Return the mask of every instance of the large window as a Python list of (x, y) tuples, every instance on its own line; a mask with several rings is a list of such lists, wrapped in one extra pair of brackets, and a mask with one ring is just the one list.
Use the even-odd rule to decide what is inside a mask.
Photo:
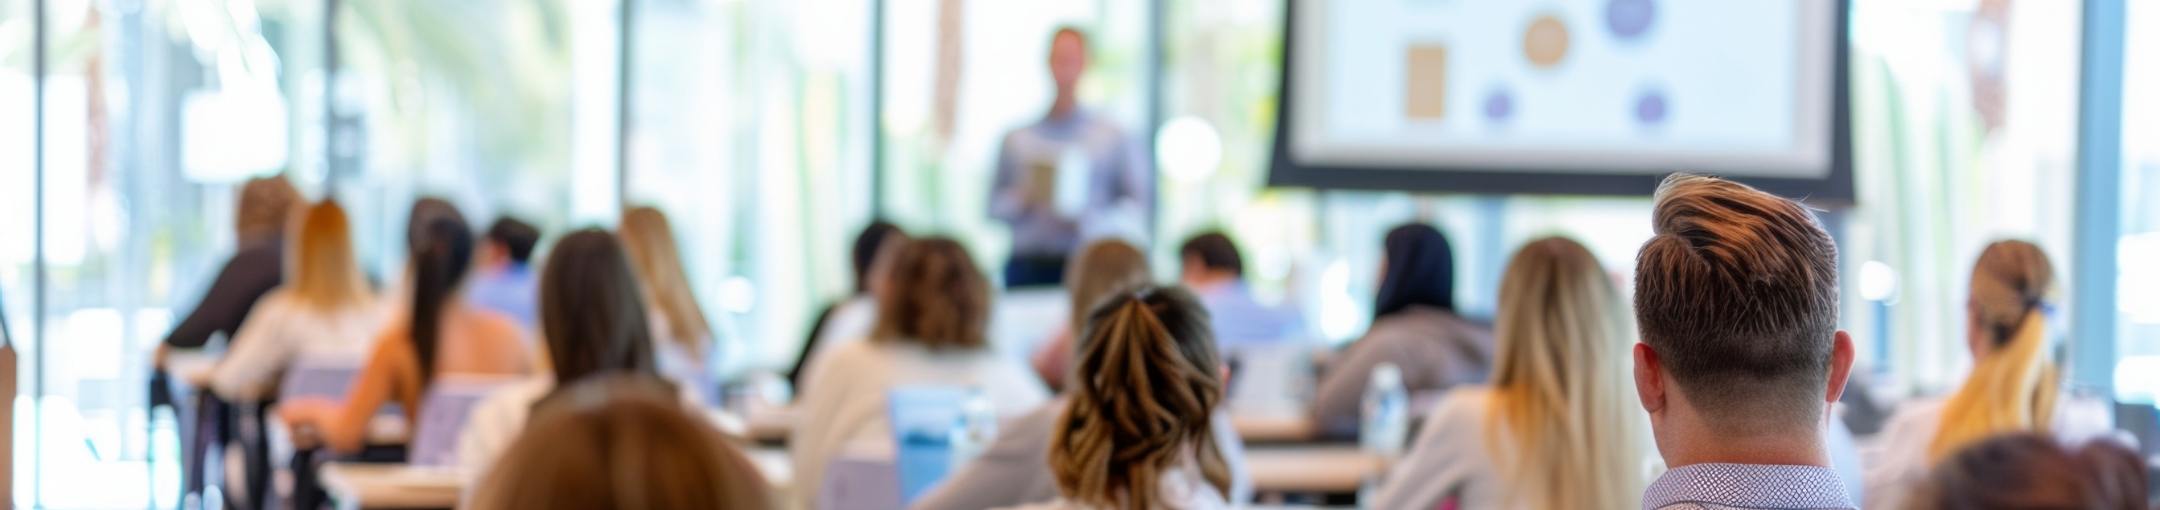
[(2153, 378), (2151, 368), (2160, 367), (2160, 33), (2160, 3), (2152, 0), (2132, 0), (2127, 3), (2126, 36), (2124, 57), (2122, 166), (2122, 235), (2118, 249), (2120, 271), (2117, 285), (2120, 328), (2119, 353), (2124, 363), (2117, 373), (2119, 392), (2127, 398), (2153, 399), (2160, 394), (2160, 378)]

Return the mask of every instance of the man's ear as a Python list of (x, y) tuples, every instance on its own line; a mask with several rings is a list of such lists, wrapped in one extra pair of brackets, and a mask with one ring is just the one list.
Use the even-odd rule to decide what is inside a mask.
[(1657, 354), (1651, 347), (1643, 343), (1637, 343), (1633, 350), (1635, 384), (1641, 404), (1646, 411), (1652, 414), (1661, 412), (1666, 404), (1664, 383), (1662, 377), (1662, 366)]
[(1825, 401), (1832, 403), (1839, 402), (1846, 387), (1856, 355), (1854, 346), (1850, 335), (1844, 331), (1837, 331), (1834, 336), (1833, 349)]

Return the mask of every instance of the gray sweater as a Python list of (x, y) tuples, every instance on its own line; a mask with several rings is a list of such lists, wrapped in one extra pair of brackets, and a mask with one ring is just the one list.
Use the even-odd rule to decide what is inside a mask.
[(1363, 397), (1373, 370), (1382, 362), (1394, 363), (1401, 371), (1406, 389), (1413, 394), (1445, 390), (1460, 384), (1479, 384), (1487, 381), (1493, 365), (1493, 339), (1490, 331), (1442, 309), (1417, 305), (1377, 319), (1365, 335), (1345, 348), (1323, 373), (1312, 403), (1311, 414), (1321, 436), (1327, 439), (1357, 438)]

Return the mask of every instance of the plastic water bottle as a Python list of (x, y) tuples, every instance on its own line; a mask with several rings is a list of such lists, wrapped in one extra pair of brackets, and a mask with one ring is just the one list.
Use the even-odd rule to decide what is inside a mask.
[[(1402, 453), (1408, 431), (1408, 393), (1403, 383), (1401, 370), (1393, 363), (1382, 363), (1374, 368), (1363, 396), (1359, 438), (1361, 447), (1365, 452), (1388, 458), (1395, 458)], [(1361, 480), (1358, 500), (1363, 506), (1377, 500), (1377, 492), (1383, 481), (1383, 475), (1370, 475)]]
[(985, 451), (996, 438), (997, 432), (996, 414), (992, 404), (986, 394), (979, 388), (972, 388), (962, 406), (961, 412), (950, 437), (951, 457), (951, 466), (955, 469), (964, 465)]

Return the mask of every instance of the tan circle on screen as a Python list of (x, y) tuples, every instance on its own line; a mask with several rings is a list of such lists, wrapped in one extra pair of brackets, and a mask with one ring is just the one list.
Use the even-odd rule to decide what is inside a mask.
[(1523, 46), (1525, 58), (1537, 67), (1548, 68), (1559, 64), (1566, 56), (1569, 50), (1570, 38), (1566, 25), (1555, 16), (1549, 14), (1540, 16), (1531, 22), (1525, 32)]

